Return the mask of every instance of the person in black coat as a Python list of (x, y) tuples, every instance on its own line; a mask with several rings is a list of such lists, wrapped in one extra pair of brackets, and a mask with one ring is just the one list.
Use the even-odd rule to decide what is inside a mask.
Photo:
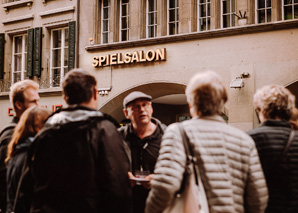
[[(295, 107), (295, 96), (287, 89), (280, 85), (269, 85), (258, 90), (254, 96), (254, 106), (261, 122), (260, 126), (257, 128), (248, 132), (248, 133), (254, 140), (256, 144), (268, 187), (269, 195), (269, 200), (266, 212), (271, 213), (291, 213), (298, 212), (298, 132), (294, 130), (291, 131), (291, 125), (289, 121)], [(289, 148), (286, 149), (287, 144), (289, 144)]]
[(28, 151), (32, 143), (34, 137), (42, 128), (46, 119), (50, 116), (51, 112), (47, 109), (36, 106), (32, 106), (23, 113), (17, 126), (16, 126), (10, 142), (7, 149), (7, 158), (4, 160), (7, 164), (7, 174), (6, 178), (7, 188), (7, 212), (17, 212), (15, 213), (29, 212), (31, 203), (30, 196), (32, 189), (32, 183), (24, 181), (25, 188), (20, 188), (18, 184), (21, 177), (26, 164), (28, 155)]
[(69, 107), (58, 112), (51, 116), (47, 121), (44, 128), (36, 137), (33, 143), (34, 148), (32, 152), (33, 156), (30, 166), (34, 182), (33, 195), (33, 200), (31, 206), (31, 212), (48, 212), (79, 213), (83, 212), (94, 213), (131, 213), (131, 188), (128, 176), (129, 166), (129, 161), (125, 151), (123, 141), (114, 124), (107, 119), (107, 116), (97, 110), (97, 103), (98, 99), (96, 79), (89, 73), (80, 69), (75, 69), (67, 73), (62, 85), (63, 89), (64, 98)]

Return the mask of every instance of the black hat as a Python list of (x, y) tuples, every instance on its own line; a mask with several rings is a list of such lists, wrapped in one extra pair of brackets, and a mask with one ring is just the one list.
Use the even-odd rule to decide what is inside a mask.
[(123, 107), (126, 108), (128, 104), (136, 100), (137, 99), (146, 99), (151, 100), (152, 98), (151, 96), (139, 91), (135, 91), (131, 93), (124, 98), (123, 103)]

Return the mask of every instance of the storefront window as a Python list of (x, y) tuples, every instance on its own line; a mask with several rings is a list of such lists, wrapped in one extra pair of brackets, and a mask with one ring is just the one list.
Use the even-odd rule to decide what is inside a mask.
[(211, 17), (210, 12), (211, 0), (197, 0), (198, 16), (197, 14), (198, 20), (198, 24), (197, 28), (199, 32), (200, 31), (210, 30), (210, 21)]
[(147, 0), (147, 37), (149, 38), (158, 36), (157, 35), (157, 0)]
[(169, 35), (173, 35), (178, 34), (179, 22), (179, 0), (168, 0), (168, 33)]
[(264, 23), (271, 22), (271, 13), (272, 9), (271, 4), (271, 0), (257, 0), (256, 3), (256, 23)]
[(19, 35), (13, 37), (13, 54), (12, 65), (13, 63), (12, 70), (12, 83), (14, 83), (18, 81), (24, 80), (26, 76), (27, 48), (27, 35)]
[(129, 0), (121, 0), (120, 9), (120, 37), (121, 41), (128, 41), (129, 39)]
[(283, 19), (286, 20), (294, 19), (298, 19), (298, 0), (284, 0), (282, 1), (283, 5)]
[(232, 13), (235, 13), (236, 9), (235, 0), (222, 0), (221, 3), (221, 12), (222, 16), (221, 25), (222, 28), (226, 28), (235, 26), (235, 18), (236, 16)]
[(102, 3), (102, 13), (101, 11), (102, 16), (101, 21), (102, 19), (101, 30), (101, 36), (102, 44), (109, 43), (109, 30), (110, 12), (110, 0), (103, 0)]
[(51, 35), (51, 70), (50, 77), (51, 81), (50, 83), (51, 87), (58, 87), (60, 86), (63, 79), (64, 75), (68, 70), (68, 28), (62, 28), (58, 29), (52, 30)]

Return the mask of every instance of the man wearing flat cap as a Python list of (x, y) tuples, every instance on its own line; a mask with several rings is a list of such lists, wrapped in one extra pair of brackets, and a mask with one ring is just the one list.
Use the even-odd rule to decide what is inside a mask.
[[(133, 213), (140, 213), (144, 212), (146, 199), (150, 190), (151, 185), (150, 183), (159, 151), (162, 137), (166, 126), (156, 119), (152, 117), (153, 111), (151, 99), (151, 96), (139, 91), (135, 91), (124, 97), (123, 104), (125, 117), (130, 120), (129, 124), (120, 128), (119, 130), (122, 135), (125, 142), (129, 148), (129, 157), (131, 160), (131, 171), (129, 174), (133, 188)], [(143, 174), (145, 180), (138, 181), (138, 174)]]

